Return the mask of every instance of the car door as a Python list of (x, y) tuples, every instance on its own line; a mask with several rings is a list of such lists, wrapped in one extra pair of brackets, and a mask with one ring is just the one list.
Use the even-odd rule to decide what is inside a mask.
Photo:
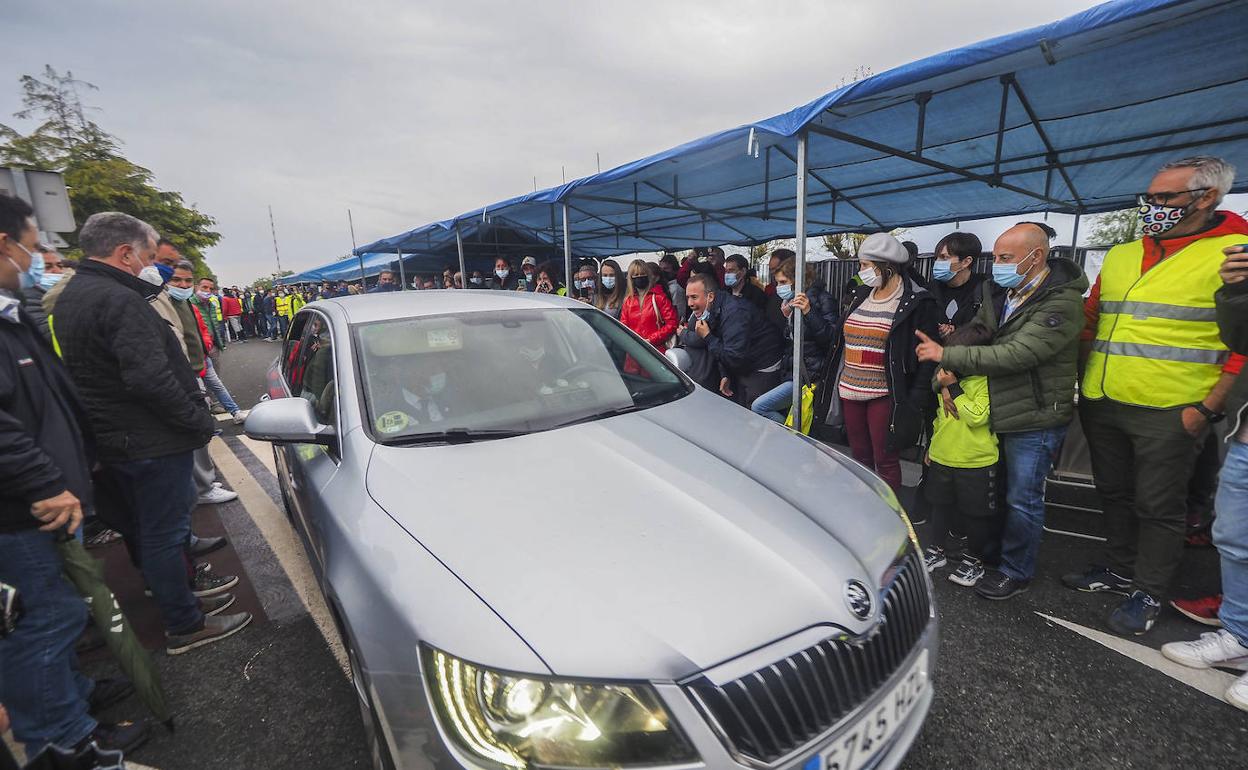
[[(312, 403), (317, 420), (338, 430), (339, 422), (336, 365), (334, 359), (334, 341), (329, 320), (318, 311), (308, 310), (298, 314), (294, 320), (280, 362), (283, 397), (304, 398)], [(291, 444), (278, 448), (278, 469), (289, 492), (288, 499), (297, 526), (304, 538), (314, 568), (320, 574), (324, 565), (324, 546), (323, 525), (329, 513), (323, 493), (326, 485), (337, 471), (341, 462), (341, 443), (330, 446), (315, 444)]]

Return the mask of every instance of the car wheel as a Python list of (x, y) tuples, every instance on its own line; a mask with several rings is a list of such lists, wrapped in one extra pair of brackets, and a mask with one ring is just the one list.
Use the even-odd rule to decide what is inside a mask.
[(369, 694), (367, 682), (362, 675), (362, 669), (358, 661), (357, 654), (352, 644), (344, 638), (351, 674), (353, 690), (355, 690), (372, 762), (373, 770), (394, 770), (395, 766)]
[(278, 454), (278, 450), (275, 446), (273, 449), (274, 457), (274, 467), (278, 469), (278, 485), (283, 506), (283, 511), (290, 524), (294, 525), (295, 520), (293, 508), (281, 468), (283, 467), (279, 461)]

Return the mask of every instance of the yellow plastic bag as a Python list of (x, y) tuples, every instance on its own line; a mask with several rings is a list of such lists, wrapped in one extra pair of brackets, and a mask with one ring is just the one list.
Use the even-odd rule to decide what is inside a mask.
[[(809, 435), (813, 423), (814, 413), (814, 405), (816, 388), (816, 384), (807, 384), (802, 387), (801, 396), (801, 433)], [(786, 419), (785, 425), (789, 427), (793, 427), (793, 413), (791, 409)]]

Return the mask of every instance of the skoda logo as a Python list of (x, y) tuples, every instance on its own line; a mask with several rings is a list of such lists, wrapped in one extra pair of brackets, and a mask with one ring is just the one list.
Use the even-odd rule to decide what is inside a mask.
[(854, 616), (860, 620), (866, 620), (871, 616), (873, 608), (873, 602), (871, 594), (867, 587), (861, 582), (857, 580), (851, 580), (846, 583), (845, 590), (845, 597), (847, 605)]

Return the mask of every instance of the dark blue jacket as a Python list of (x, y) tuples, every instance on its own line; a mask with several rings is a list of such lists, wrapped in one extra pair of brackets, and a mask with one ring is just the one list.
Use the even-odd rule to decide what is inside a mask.
[(707, 347), (727, 376), (735, 377), (759, 371), (780, 362), (784, 355), (784, 341), (781, 331), (767, 320), (764, 312), (748, 300), (734, 296), (724, 288), (716, 292), (708, 320), (711, 332), (705, 339)]

